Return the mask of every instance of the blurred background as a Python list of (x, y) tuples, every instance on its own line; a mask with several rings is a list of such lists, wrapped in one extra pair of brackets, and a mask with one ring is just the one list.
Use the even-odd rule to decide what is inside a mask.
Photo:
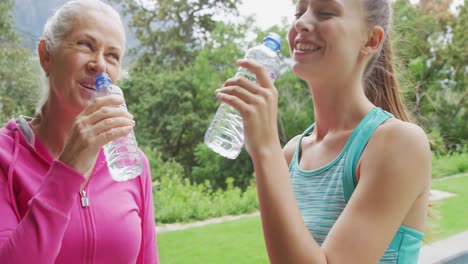
[[(223, 0), (158, 0), (108, 0), (121, 13), (126, 26), (128, 50), (123, 65), (125, 74), (119, 85), (124, 91), (129, 110), (135, 117), (137, 125), (135, 131), (139, 145), (144, 150), (151, 162), (155, 197), (156, 221), (158, 225), (169, 223), (184, 223), (228, 215), (236, 215), (256, 212), (258, 208), (252, 165), (245, 150), (236, 160), (224, 159), (210, 150), (202, 143), (204, 134), (219, 104), (215, 99), (214, 91), (236, 72), (236, 59), (242, 57), (248, 47), (260, 42), (271, 30), (285, 37), (295, 11), (294, 0)], [(423, 0), (417, 1), (397, 0), (393, 2), (395, 24), (393, 40), (397, 59), (398, 76), (413, 121), (423, 127), (430, 136), (434, 155), (433, 168), (433, 180), (453, 175), (465, 175), (468, 171), (468, 116), (467, 112), (468, 40), (468, 7), (463, 0)], [(32, 116), (41, 85), (36, 49), (45, 21), (66, 0), (1, 0), (0, 5), (0, 124), (21, 114)], [(283, 73), (275, 82), (280, 95), (278, 124), (282, 145), (308, 127), (314, 120), (309, 89), (306, 84), (291, 73), (288, 64), (288, 45), (285, 41), (280, 52), (284, 63)], [(468, 196), (460, 194), (456, 203), (466, 207), (439, 208), (444, 219), (437, 221), (440, 231), (433, 236), (436, 240), (468, 229)], [(255, 240), (259, 249), (261, 262), (266, 260), (262, 240)], [(468, 180), (452, 183), (454, 187), (468, 189)], [(451, 189), (442, 183), (441, 189)]]

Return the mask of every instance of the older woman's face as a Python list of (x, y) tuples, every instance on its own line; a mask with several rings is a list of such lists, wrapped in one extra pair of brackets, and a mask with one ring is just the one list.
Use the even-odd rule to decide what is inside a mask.
[(45, 70), (49, 73), (50, 85), (50, 96), (49, 100), (53, 103), (59, 104), (64, 110), (69, 109), (71, 113), (75, 114), (82, 111), (88, 104), (95, 90), (94, 80), (99, 73), (106, 72), (111, 78), (115, 82), (120, 78), (121, 60), (124, 52), (125, 44), (125, 34), (121, 25), (114, 17), (105, 13), (96, 11), (90, 11), (81, 15), (74, 21), (72, 29), (67, 33), (60, 44), (49, 52), (49, 59)]

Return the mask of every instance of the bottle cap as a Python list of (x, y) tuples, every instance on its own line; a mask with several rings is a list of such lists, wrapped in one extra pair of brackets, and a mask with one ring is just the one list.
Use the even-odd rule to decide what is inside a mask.
[(273, 32), (271, 32), (263, 39), (264, 44), (270, 48), (275, 51), (279, 51), (281, 48), (282, 40), (281, 36)]
[(109, 76), (104, 72), (96, 76), (95, 84), (97, 92), (101, 92), (106, 89), (106, 87), (110, 84), (112, 84), (112, 82)]

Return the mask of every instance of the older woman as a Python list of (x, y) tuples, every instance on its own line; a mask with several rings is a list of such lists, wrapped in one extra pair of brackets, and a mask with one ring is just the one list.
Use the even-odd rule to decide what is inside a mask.
[(93, 100), (95, 75), (106, 72), (115, 83), (120, 77), (121, 63), (125, 48), (125, 32), (119, 15), (111, 6), (95, 0), (79, 0), (66, 3), (45, 24), (44, 35), (38, 46), (40, 63), (49, 84), (46, 95), (41, 101), (39, 111), (34, 118), (21, 117), (11, 120), (0, 131), (0, 263), (158, 263), (150, 171), (148, 162), (143, 154), (144, 168), (140, 177), (124, 182), (116, 182), (111, 179), (102, 149), (106, 143), (128, 134), (134, 126), (133, 115), (115, 106), (123, 103), (122, 99), (108, 95)]

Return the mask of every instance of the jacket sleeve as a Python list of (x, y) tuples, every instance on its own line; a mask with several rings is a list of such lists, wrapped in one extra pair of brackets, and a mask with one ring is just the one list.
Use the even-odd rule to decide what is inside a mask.
[[(80, 189), (81, 184), (85, 181), (83, 176), (59, 161), (54, 161), (38, 191), (29, 202), (29, 209), (22, 219), (18, 220), (14, 209), (16, 205), (9, 197), (9, 188), (6, 175), (0, 175), (0, 262), (3, 263), (49, 263), (56, 258), (59, 252), (64, 234), (70, 219), (71, 211)], [(0, 170), (0, 174), (5, 173)]]
[(157, 246), (156, 231), (154, 211), (153, 195), (152, 186), (151, 175), (149, 163), (145, 155), (140, 151), (142, 157), (144, 166), (142, 175), (140, 175), (141, 179), (143, 195), (143, 204), (144, 208), (141, 209), (143, 213), (142, 226), (142, 240), (138, 263), (145, 263), (158, 264), (159, 262)]

